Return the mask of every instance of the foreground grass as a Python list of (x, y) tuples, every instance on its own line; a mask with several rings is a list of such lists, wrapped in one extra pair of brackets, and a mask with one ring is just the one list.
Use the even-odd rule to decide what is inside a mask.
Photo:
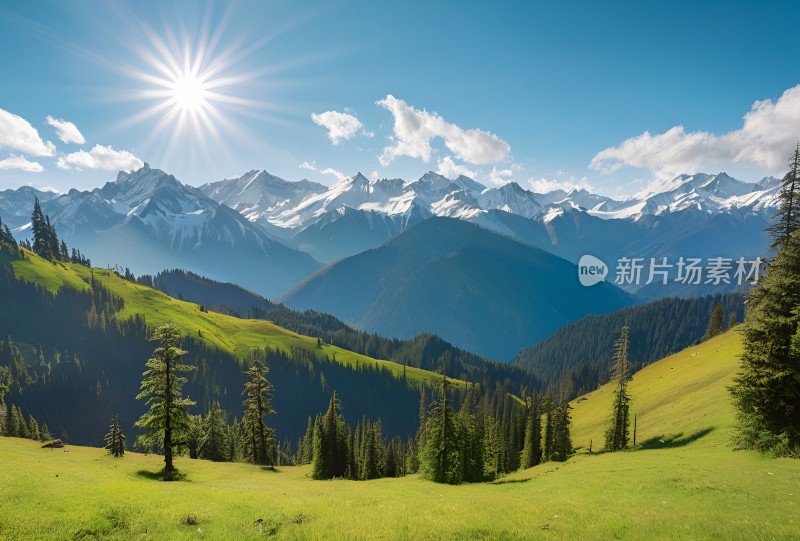
[[(442, 486), (413, 477), (370, 481), (314, 481), (308, 478), (309, 467), (278, 468), (275, 472), (240, 464), (225, 464), (179, 459), (177, 465), (186, 475), (186, 481), (165, 483), (151, 479), (163, 464), (160, 457), (131, 454), (115, 460), (97, 449), (74, 447), (65, 450), (45, 450), (26, 440), (0, 438), (0, 539), (436, 539), (699, 539), (800, 540), (800, 461), (771, 459), (751, 453), (730, 451), (725, 442), (732, 426), (724, 388), (736, 368), (737, 335), (730, 334), (657, 363), (637, 374), (631, 388), (642, 419), (642, 437), (649, 439), (646, 450), (602, 455), (580, 454), (564, 464), (550, 463), (506, 477), (492, 484)], [(600, 436), (607, 409), (607, 390), (602, 389), (575, 404), (575, 440), (579, 444)]]
[[(413, 367), (404, 367), (400, 364), (385, 360), (376, 359), (331, 345), (317, 346), (317, 338), (300, 335), (264, 320), (241, 319), (213, 312), (202, 312), (199, 305), (173, 298), (161, 292), (123, 279), (113, 271), (87, 267), (70, 263), (51, 263), (26, 250), (24, 259), (12, 258), (6, 251), (4, 257), (0, 253), (0, 265), (10, 262), (17, 278), (40, 285), (55, 294), (62, 288), (87, 290), (92, 277), (104, 287), (124, 300), (124, 307), (117, 317), (123, 319), (142, 314), (149, 326), (154, 328), (168, 321), (175, 323), (182, 331), (216, 348), (232, 353), (241, 358), (252, 349), (268, 347), (288, 351), (294, 347), (306, 350), (317, 356), (335, 357), (337, 362), (351, 368), (371, 366), (389, 371), (396, 377), (405, 377), (410, 380), (435, 385), (439, 384), (441, 376), (429, 371)], [(454, 384), (464, 386), (465, 382), (458, 380), (451, 380)]]

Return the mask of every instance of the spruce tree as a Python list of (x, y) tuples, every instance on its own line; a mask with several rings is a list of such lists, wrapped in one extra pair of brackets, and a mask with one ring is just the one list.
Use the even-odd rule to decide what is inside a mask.
[(779, 245), (780, 249), (767, 268), (762, 281), (749, 294), (745, 318), (740, 328), (744, 338), (741, 368), (730, 390), (736, 410), (738, 428), (734, 440), (737, 448), (758, 450), (778, 455), (800, 456), (800, 229)]
[(565, 461), (572, 455), (574, 451), (571, 438), (571, 422), (570, 407), (568, 402), (562, 398), (562, 404), (555, 410), (554, 417), (554, 426), (553, 431), (554, 435), (553, 442), (552, 460), (561, 462)]
[(28, 428), (21, 410), (15, 406), (14, 408), (16, 419), (15, 425), (17, 426), (17, 431), (15, 436), (21, 438), (29, 438), (29, 433)]
[(245, 383), (243, 393), (246, 397), (244, 401), (245, 411), (243, 422), (247, 437), (244, 442), (244, 451), (247, 461), (255, 464), (266, 465), (274, 464), (275, 452), (274, 433), (272, 429), (265, 424), (265, 416), (275, 413), (271, 405), (272, 384), (267, 380), (268, 369), (261, 361), (255, 360), (246, 372), (248, 379)]
[(348, 443), (349, 435), (346, 425), (341, 415), (336, 391), (334, 391), (330, 401), (328, 409), (315, 428), (314, 443), (314, 455), (312, 465), (312, 478), (319, 479), (344, 478), (347, 474), (350, 460), (348, 455), (349, 447)]
[(199, 449), (199, 458), (217, 462), (221, 462), (229, 460), (229, 451), (228, 438), (229, 434), (226, 411), (222, 410), (217, 402), (212, 402), (202, 422), (202, 437)]
[(702, 339), (704, 341), (714, 337), (725, 331), (724, 320), (724, 310), (721, 304), (717, 304), (711, 315), (706, 332)]
[(463, 471), (460, 453), (456, 443), (456, 429), (453, 409), (448, 396), (448, 384), (446, 376), (443, 376), (439, 397), (432, 410), (426, 425), (426, 431), (425, 446), (422, 454), (421, 469), (423, 477), (438, 483), (458, 484), (462, 481)]
[(159, 342), (160, 346), (155, 349), (152, 357), (147, 361), (140, 392), (136, 398), (145, 400), (151, 408), (136, 422), (136, 426), (144, 429), (145, 433), (139, 436), (138, 441), (146, 448), (160, 447), (164, 453), (164, 479), (171, 479), (175, 471), (173, 460), (176, 449), (184, 442), (189, 425), (188, 407), (196, 404), (191, 400), (182, 396), (182, 387), (188, 380), (180, 374), (192, 371), (195, 367), (183, 364), (182, 358), (187, 352), (180, 348), (180, 332), (174, 324), (166, 323), (155, 330), (152, 339)]
[(796, 147), (789, 161), (787, 173), (782, 179), (779, 197), (780, 206), (778, 212), (773, 216), (771, 225), (767, 227), (766, 231), (773, 240), (770, 248), (779, 249), (788, 242), (792, 235), (800, 225), (800, 141)]
[(36, 420), (33, 416), (29, 414), (28, 429), (28, 438), (29, 438), (35, 441), (40, 441), (40, 434), (38, 422)]
[(40, 430), (40, 441), (45, 442), (49, 441), (53, 439), (46, 422), (44, 422), (41, 427)]
[(34, 206), (32, 217), (31, 225), (33, 237), (33, 243), (32, 247), (34, 252), (43, 257), (44, 257), (49, 246), (48, 233), (46, 229), (45, 219), (43, 215), (38, 197), (35, 197)]
[(116, 458), (122, 457), (125, 452), (125, 446), (126, 438), (119, 423), (118, 416), (114, 413), (110, 426), (109, 431), (104, 439), (106, 444), (105, 447), (109, 454)]
[(548, 461), (552, 459), (554, 439), (553, 405), (552, 401), (547, 399), (544, 406), (545, 410), (545, 415), (543, 443), (543, 461)]
[(612, 381), (617, 384), (613, 394), (611, 418), (605, 436), (605, 451), (618, 451), (628, 448), (630, 438), (629, 429), (630, 422), (629, 413), (631, 399), (627, 392), (627, 387), (630, 376), (630, 365), (628, 356), (629, 336), (629, 328), (626, 324), (622, 329), (619, 337), (615, 344), (614, 357), (612, 367)]
[(540, 464), (542, 460), (541, 437), (541, 422), (540, 401), (538, 395), (535, 394), (529, 398), (528, 414), (526, 420), (526, 426), (524, 438), (524, 445), (520, 460), (521, 464), (521, 468), (526, 469), (534, 466)]

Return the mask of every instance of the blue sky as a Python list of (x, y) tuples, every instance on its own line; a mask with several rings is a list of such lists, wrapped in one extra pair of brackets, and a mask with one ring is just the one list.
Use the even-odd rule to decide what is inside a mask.
[[(795, 25), (800, 16), (798, 3), (716, 2), (519, 2), (239, 2), (234, 4), (191, 2), (30, 2), (0, 5), (0, 189), (24, 185), (89, 189), (115, 178), (116, 170), (147, 162), (195, 185), (262, 168), (289, 180), (308, 178), (329, 184), (360, 171), (369, 176), (415, 178), (431, 169), (453, 176), (463, 171), (488, 185), (511, 181), (539, 190), (575, 183), (612, 196), (629, 195), (677, 173), (725, 171), (750, 182), (780, 172), (800, 132), (800, 60)], [(196, 60), (201, 49), (209, 52), (198, 73), (210, 70), (200, 99), (191, 93), (189, 104), (175, 100), (176, 86), (155, 65), (176, 63), (175, 77), (185, 81), (181, 56)], [(215, 111), (191, 129), (189, 120), (207, 106)]]

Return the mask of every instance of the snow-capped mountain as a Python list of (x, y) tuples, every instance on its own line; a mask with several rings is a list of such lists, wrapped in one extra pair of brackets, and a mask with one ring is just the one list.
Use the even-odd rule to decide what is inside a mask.
[[(370, 180), (359, 173), (317, 193), (308, 193), (297, 183), (282, 181), (285, 185), (298, 184), (293, 193), (307, 194), (294, 206), (289, 203), (275, 205), (274, 201), (289, 201), (284, 194), (247, 199), (242, 184), (250, 185), (256, 172), (251, 172), (241, 178), (212, 184), (214, 190), (204, 190), (213, 198), (238, 209), (245, 208), (245, 216), (264, 225), (268, 230), (325, 262), (354, 254), (361, 250), (377, 246), (405, 229), (402, 224), (413, 224), (428, 216), (452, 217), (480, 223), (502, 232), (505, 228), (492, 213), (507, 213), (538, 222), (543, 227), (560, 217), (571, 216), (574, 211), (606, 220), (619, 219), (635, 221), (648, 217), (667, 217), (690, 211), (702, 222), (719, 213), (750, 213), (767, 220), (774, 212), (779, 185), (779, 180), (769, 177), (757, 183), (747, 183), (734, 179), (725, 173), (682, 175), (653, 189), (623, 200), (617, 200), (578, 188), (539, 193), (528, 190), (514, 182), (491, 188), (463, 175), (452, 179), (431, 171), (415, 180), (390, 179)], [(261, 171), (258, 175), (274, 178)]]
[[(116, 180), (92, 191), (72, 190), (66, 194), (49, 199), (41, 205), (59, 233), (69, 244), (77, 246), (98, 265), (117, 265), (130, 268), (135, 274), (154, 273), (169, 268), (183, 268), (216, 279), (233, 281), (265, 295), (279, 294), (320, 266), (313, 258), (278, 241), (234, 210), (207, 197), (198, 189), (183, 184), (173, 176), (146, 164), (142, 169), (128, 173), (120, 172)], [(23, 237), (28, 233), (23, 226), (17, 233)], [(32, 196), (28, 201), (28, 215), (33, 205)]]
[(294, 208), (300, 204), (305, 198), (325, 192), (328, 188), (324, 185), (306, 180), (295, 182), (290, 182), (263, 171), (254, 170), (246, 173), (239, 178), (224, 180), (203, 185), (199, 189), (207, 196), (238, 211), (249, 220), (255, 222), (264, 221), (277, 215), (287, 209)]
[(41, 203), (56, 197), (60, 194), (50, 191), (43, 191), (29, 186), (25, 186), (15, 190), (7, 189), (0, 192), (0, 216), (5, 224), (12, 229), (18, 229), (30, 223), (31, 219), (31, 211), (34, 200), (37, 196)]

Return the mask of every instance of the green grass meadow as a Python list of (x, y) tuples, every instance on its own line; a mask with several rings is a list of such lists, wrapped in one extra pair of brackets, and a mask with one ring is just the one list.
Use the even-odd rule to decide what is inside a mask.
[(728, 444), (733, 422), (725, 388), (736, 370), (740, 338), (732, 332), (658, 362), (636, 374), (631, 385), (643, 449), (613, 454), (587, 454), (589, 438), (598, 449), (602, 442), (602, 426), (608, 411), (609, 389), (603, 388), (574, 402), (574, 440), (580, 452), (566, 463), (549, 463), (499, 479), (495, 483), (454, 486), (439, 485), (414, 477), (368, 481), (312, 481), (307, 467), (280, 467), (274, 472), (243, 464), (220, 464), (183, 458), (176, 461), (186, 480), (167, 483), (152, 478), (163, 464), (161, 457), (130, 453), (115, 460), (99, 449), (76, 447), (49, 450), (27, 440), (0, 437), (0, 539), (455, 539), (638, 539), (800, 540), (800, 461), (768, 458), (751, 452), (733, 452)]

